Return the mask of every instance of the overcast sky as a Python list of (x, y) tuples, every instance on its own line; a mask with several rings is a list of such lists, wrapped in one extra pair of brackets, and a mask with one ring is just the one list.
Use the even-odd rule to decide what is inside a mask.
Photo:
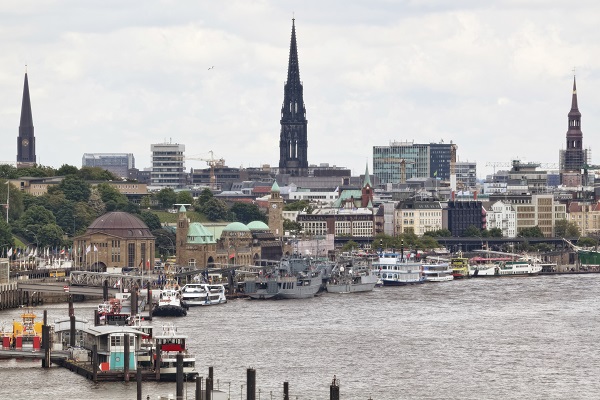
[[(84, 152), (113, 152), (134, 153), (137, 168), (150, 167), (150, 144), (168, 141), (185, 144), (187, 157), (208, 158), (210, 149), (230, 167), (278, 165), (280, 114), (287, 68), (292, 17), (295, 16), (300, 69), (308, 122), (308, 163), (350, 167), (355, 175), (363, 172), (367, 161), (372, 168), (372, 148), (395, 141), (456, 142), (460, 161), (477, 161), (479, 177), (490, 171), (486, 162), (509, 162), (512, 158), (558, 164), (559, 149), (564, 149), (574, 67), (576, 71), (584, 146), (592, 149), (592, 162), (600, 165), (600, 153), (594, 153), (600, 128), (600, 29), (600, 3), (596, 1), (520, 0), (487, 1), (475, 0), (365, 0), (159, 1), (3, 0), (0, 5), (0, 127), (2, 134), (0, 161), (15, 161), (24, 72), (27, 64), (39, 164), (58, 167), (64, 163), (79, 166)], [(203, 168), (207, 163), (187, 160), (186, 167)]]

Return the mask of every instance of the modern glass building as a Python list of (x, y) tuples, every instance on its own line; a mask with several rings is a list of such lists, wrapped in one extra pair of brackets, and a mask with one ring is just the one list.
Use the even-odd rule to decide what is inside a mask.
[(85, 153), (82, 158), (82, 167), (99, 167), (108, 171), (122, 178), (127, 178), (129, 169), (135, 168), (135, 161), (133, 153)]

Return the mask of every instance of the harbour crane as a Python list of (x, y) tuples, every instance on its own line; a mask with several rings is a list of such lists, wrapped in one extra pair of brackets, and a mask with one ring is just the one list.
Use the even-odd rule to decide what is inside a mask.
[(389, 158), (384, 158), (380, 160), (383, 162), (392, 163), (396, 163), (400, 164), (400, 183), (406, 183), (406, 165), (409, 164), (415, 164), (415, 160), (409, 160), (404, 158), (400, 158), (388, 157)]
[(192, 157), (186, 157), (187, 160), (203, 161), (207, 162), (207, 164), (210, 168), (210, 183), (209, 187), (213, 190), (217, 188), (216, 182), (215, 167), (225, 167), (225, 161), (222, 157), (218, 159), (214, 158), (214, 153), (211, 149), (208, 153), (210, 154), (210, 158)]

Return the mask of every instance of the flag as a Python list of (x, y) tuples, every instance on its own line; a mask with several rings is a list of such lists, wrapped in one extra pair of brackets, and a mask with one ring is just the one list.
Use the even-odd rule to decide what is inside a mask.
[(60, 252), (61, 255), (64, 255), (65, 254), (65, 250), (64, 247), (63, 247)]
[(89, 244), (85, 250), (85, 254), (87, 255), (91, 250), (91, 244), (90, 246)]
[(438, 171), (436, 170), (433, 175), (434, 177), (438, 177), (437, 176)]
[(94, 245), (94, 252), (98, 252), (98, 247), (97, 249), (96, 245)]
[(115, 283), (114, 288), (116, 288), (120, 287), (121, 284), (121, 280), (120, 279)]
[(7, 258), (10, 258), (12, 256), (13, 252), (12, 246), (8, 251), (7, 254)]

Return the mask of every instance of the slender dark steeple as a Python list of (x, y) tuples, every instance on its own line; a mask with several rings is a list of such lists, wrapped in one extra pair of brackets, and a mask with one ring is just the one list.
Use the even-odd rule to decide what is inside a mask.
[(289, 174), (293, 176), (308, 176), (308, 172), (307, 149), (308, 145), (307, 138), (307, 125), (306, 112), (303, 97), (303, 88), (300, 79), (297, 46), (295, 28), (295, 19), (293, 19), (289, 58), (287, 80), (284, 87), (284, 99), (281, 112), (280, 151), (280, 157), (279, 164), (280, 174)]
[(36, 163), (35, 141), (29, 89), (27, 71), (25, 74), (20, 121), (19, 131), (19, 135), (17, 139), (17, 167), (22, 166), (23, 167), (35, 165)]
[(566, 134), (566, 149), (564, 157), (564, 170), (565, 172), (569, 171), (578, 172), (582, 169), (585, 163), (583, 146), (582, 142), (581, 119), (581, 114), (578, 108), (578, 103), (576, 87), (576, 81), (574, 76), (571, 109), (568, 114), (568, 130)]

